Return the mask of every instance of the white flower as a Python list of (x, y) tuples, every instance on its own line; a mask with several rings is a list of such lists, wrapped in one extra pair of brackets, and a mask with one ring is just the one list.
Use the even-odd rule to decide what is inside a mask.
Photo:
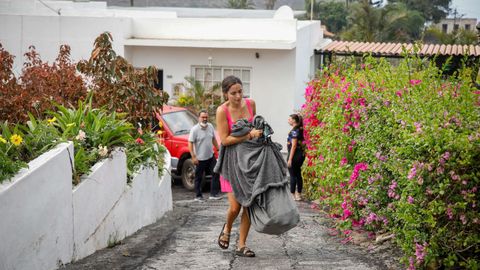
[(108, 148), (105, 146), (99, 145), (99, 155), (102, 157), (106, 157), (108, 154)]
[(86, 135), (84, 131), (80, 130), (79, 131), (79, 132), (77, 136), (74, 138), (79, 141), (84, 141), (86, 137)]

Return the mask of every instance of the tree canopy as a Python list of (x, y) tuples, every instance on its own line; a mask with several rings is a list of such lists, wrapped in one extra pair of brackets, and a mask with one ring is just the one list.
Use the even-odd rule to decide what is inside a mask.
[(389, 0), (389, 3), (404, 3), (409, 10), (414, 10), (420, 12), (426, 21), (434, 22), (438, 22), (449, 14), (449, 7), (452, 1), (453, 0)]
[(254, 5), (251, 0), (228, 0), (227, 4), (227, 8), (236, 9), (254, 9), (255, 6)]
[(329, 1), (327, 2), (319, 2), (317, 6), (318, 13), (315, 17), (321, 20), (324, 25), (326, 25), (328, 30), (333, 32), (338, 33), (344, 29), (347, 24), (347, 19), (348, 13), (345, 4), (338, 2)]

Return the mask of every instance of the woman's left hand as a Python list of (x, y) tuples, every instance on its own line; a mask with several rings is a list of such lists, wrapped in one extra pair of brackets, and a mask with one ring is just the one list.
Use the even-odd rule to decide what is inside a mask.
[(263, 130), (256, 129), (252, 129), (250, 132), (251, 139), (252, 138), (260, 138), (258, 137), (262, 136), (263, 132)]
[(289, 160), (287, 163), (287, 167), (290, 168), (291, 168), (292, 162)]

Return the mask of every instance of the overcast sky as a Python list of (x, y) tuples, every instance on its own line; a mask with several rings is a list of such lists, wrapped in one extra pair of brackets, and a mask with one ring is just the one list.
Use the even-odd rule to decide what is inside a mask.
[(460, 15), (465, 14), (462, 18), (475, 18), (480, 19), (480, 0), (453, 0), (452, 2), (451, 9), (456, 8)]

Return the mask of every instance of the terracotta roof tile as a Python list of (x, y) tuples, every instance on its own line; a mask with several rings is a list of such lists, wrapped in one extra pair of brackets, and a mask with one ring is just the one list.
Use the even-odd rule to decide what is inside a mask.
[[(334, 41), (319, 50), (323, 52), (342, 53), (350, 53), (359, 54), (370, 53), (378, 55), (393, 56), (398, 56), (402, 54), (404, 48), (408, 51), (413, 52), (414, 45), (410, 43), (382, 43), (360, 42)], [(438, 54), (441, 55), (459, 55), (480, 56), (480, 45), (466, 45), (424, 44), (419, 48), (418, 52), (420, 55), (429, 56)]]

